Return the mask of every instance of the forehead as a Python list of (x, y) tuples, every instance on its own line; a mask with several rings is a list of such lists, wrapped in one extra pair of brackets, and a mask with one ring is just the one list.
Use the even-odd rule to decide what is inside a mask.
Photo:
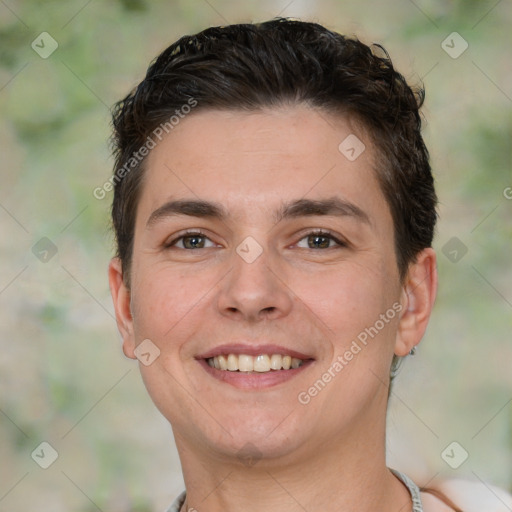
[(365, 131), (345, 117), (332, 115), (304, 106), (295, 106), (251, 112), (207, 110), (197, 111), (180, 121), (165, 138), (154, 147), (146, 160), (144, 181), (139, 205), (139, 217), (147, 218), (155, 208), (173, 198), (193, 197), (220, 202), (233, 218), (269, 214), (275, 215), (274, 207), (285, 200), (314, 199), (336, 196), (365, 207), (379, 217), (378, 209), (388, 209), (376, 178), (373, 146)]

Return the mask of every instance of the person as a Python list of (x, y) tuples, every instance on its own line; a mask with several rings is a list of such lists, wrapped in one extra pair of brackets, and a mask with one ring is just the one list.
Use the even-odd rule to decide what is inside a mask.
[(434, 304), (437, 285), (436, 254), (432, 247), (437, 200), (428, 152), (421, 135), (423, 88), (409, 86), (381, 45), (371, 47), (314, 23), (280, 17), (266, 22), (211, 27), (195, 35), (182, 37), (153, 60), (143, 81), (113, 109), (115, 167), (111, 180), (114, 190), (112, 217), (118, 252), (109, 265), (109, 281), (125, 355), (139, 361), (142, 378), (152, 400), (172, 426), (186, 488), (168, 511), (216, 512), (269, 510), (292, 511), (461, 511), (453, 495), (438, 489), (421, 489), (403, 473), (385, 465), (386, 413), (391, 383), (400, 363), (422, 339)]

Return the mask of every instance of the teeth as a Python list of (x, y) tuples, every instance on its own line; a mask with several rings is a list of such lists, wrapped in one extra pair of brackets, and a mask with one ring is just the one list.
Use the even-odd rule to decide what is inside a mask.
[(257, 369), (254, 368), (254, 364), (253, 357), (246, 355), (239, 355), (238, 358), (238, 368), (237, 368), (239, 371), (250, 372)]
[(273, 370), (280, 370), (282, 366), (282, 356), (278, 354), (273, 354), (270, 358), (270, 368)]
[(254, 371), (259, 372), (266, 372), (270, 371), (270, 357), (267, 355), (258, 355), (254, 360)]
[(222, 370), (226, 370), (228, 369), (227, 364), (227, 360), (225, 356), (221, 355), (219, 356), (214, 358), (214, 363), (216, 367), (215, 360), (216, 358), (218, 361), (219, 369)]
[(273, 370), (286, 370), (299, 368), (303, 363), (302, 359), (294, 358), (288, 355), (283, 356), (279, 354), (271, 354), (273, 355), (262, 354), (254, 357), (249, 355), (243, 354), (238, 355), (234, 354), (216, 356), (207, 360), (209, 366), (221, 370), (264, 373)]
[(238, 369), (238, 357), (234, 354), (229, 354), (227, 358), (227, 369), (230, 371), (237, 371)]
[(291, 367), (294, 369), (298, 368), (301, 364), (301, 360), (296, 358), (292, 358), (291, 361)]

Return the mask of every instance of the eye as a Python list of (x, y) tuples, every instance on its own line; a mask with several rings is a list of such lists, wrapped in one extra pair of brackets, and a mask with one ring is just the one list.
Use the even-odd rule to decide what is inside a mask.
[(174, 239), (169, 242), (165, 243), (165, 248), (176, 247), (180, 249), (200, 249), (207, 248), (206, 243), (207, 239), (211, 243), (210, 248), (216, 246), (205, 234), (199, 231), (191, 231)]
[[(327, 249), (336, 247), (331, 245), (331, 241), (332, 242), (341, 247), (345, 247), (348, 245), (341, 241), (329, 232), (321, 230), (317, 230), (309, 233), (301, 239), (297, 245), (299, 247), (309, 249)], [(306, 247), (299, 245), (303, 240), (307, 240), (307, 245)]]
[[(297, 244), (297, 247), (309, 249), (328, 249), (336, 247), (345, 247), (348, 245), (340, 240), (331, 233), (323, 230), (315, 230), (302, 237)], [(187, 250), (202, 249), (217, 246), (203, 232), (197, 231), (191, 231), (170, 241), (165, 244), (165, 248), (175, 247), (181, 249)], [(306, 245), (301, 244), (303, 240), (307, 240)], [(210, 245), (206, 244), (210, 241)]]

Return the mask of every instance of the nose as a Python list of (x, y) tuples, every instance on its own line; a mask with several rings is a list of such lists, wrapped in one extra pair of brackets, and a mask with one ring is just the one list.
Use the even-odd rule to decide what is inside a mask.
[(236, 320), (244, 320), (252, 323), (267, 319), (276, 319), (288, 315), (292, 308), (293, 302), (293, 292), (287, 285), (283, 270), (276, 260), (277, 256), (270, 255), (268, 250), (264, 249), (262, 253), (252, 262), (246, 260), (234, 251), (231, 261), (232, 268), (221, 284), (218, 296), (218, 309), (221, 314)]

